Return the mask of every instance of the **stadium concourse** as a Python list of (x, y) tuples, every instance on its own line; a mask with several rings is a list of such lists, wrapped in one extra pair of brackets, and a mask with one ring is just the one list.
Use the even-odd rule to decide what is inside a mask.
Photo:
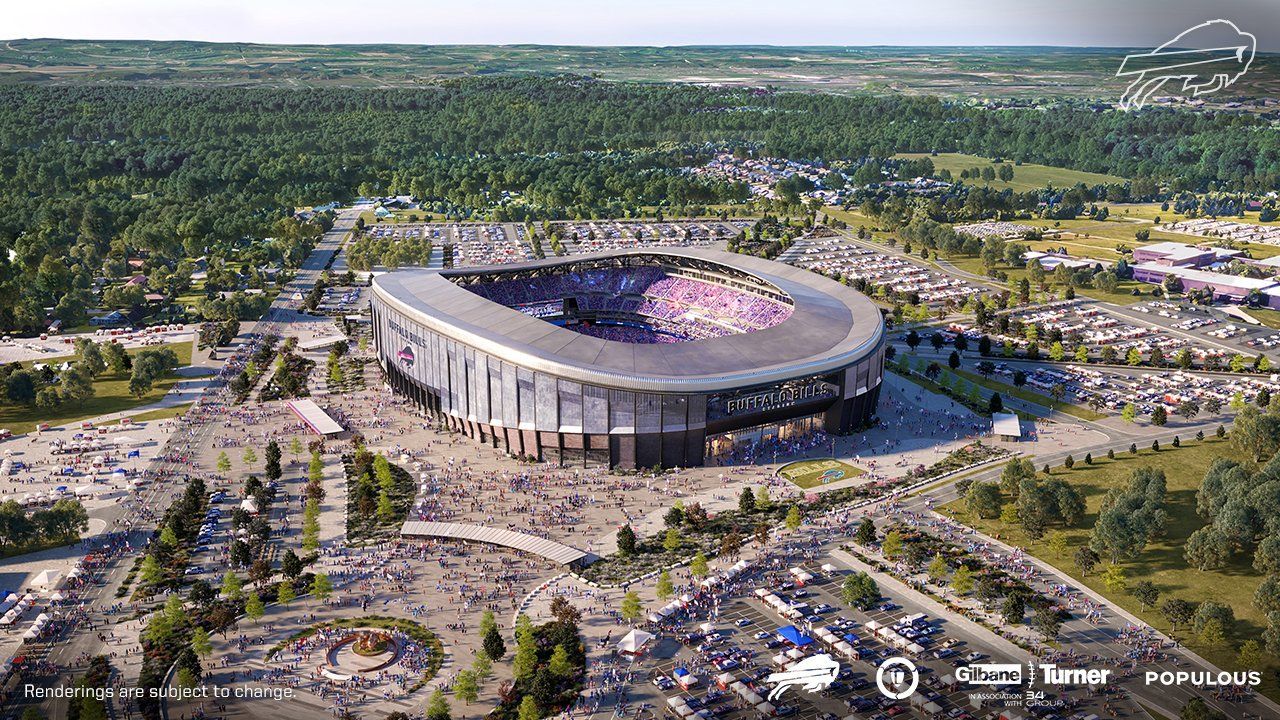
[(375, 278), (372, 304), (374, 336), (379, 363), (396, 390), (451, 427), (512, 454), (585, 467), (688, 467), (754, 443), (801, 438), (819, 431), (842, 436), (867, 425), (874, 414), (883, 374), (884, 327), (880, 312), (865, 296), (822, 276), (785, 265), (707, 248), (628, 249), (578, 257), (459, 270), (394, 272)]

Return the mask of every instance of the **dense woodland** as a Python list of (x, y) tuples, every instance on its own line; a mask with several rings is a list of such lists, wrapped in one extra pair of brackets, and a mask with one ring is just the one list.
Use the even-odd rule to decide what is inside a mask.
[(745, 185), (693, 177), (681, 171), (723, 148), (801, 159), (854, 161), (906, 151), (955, 151), (1111, 173), (1170, 190), (1272, 188), (1280, 184), (1280, 139), (1256, 116), (1156, 110), (1133, 113), (1097, 113), (1067, 104), (1046, 110), (989, 110), (922, 97), (841, 96), (527, 77), (454, 80), (418, 90), (321, 90), (7, 86), (0, 89), (0, 247), (14, 251), (0, 254), (0, 329), (36, 329), (52, 315), (74, 325), (96, 301), (93, 279), (121, 277), (127, 259), (144, 258), (147, 272), (175, 268), (180, 259), (207, 255), (244, 277), (258, 264), (294, 265), (322, 228), (290, 219), (291, 208), (361, 195), (413, 194), (434, 211), (464, 218), (482, 210), (498, 219), (619, 215), (643, 205), (679, 206), (746, 199)]

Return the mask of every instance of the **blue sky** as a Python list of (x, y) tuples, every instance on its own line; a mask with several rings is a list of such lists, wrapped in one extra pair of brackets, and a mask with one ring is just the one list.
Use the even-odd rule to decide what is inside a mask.
[(559, 44), (612, 45), (764, 44), (783, 45), (998, 45), (1155, 46), (1187, 27), (1217, 17), (1229, 19), (1258, 36), (1260, 48), (1277, 49), (1280, 44), (1280, 0), (1060, 0), (1056, 2), (1021, 0), (788, 0), (640, 0), (402, 0), (380, 3), (327, 0), (47, 0), (40, 2), (18, 1), (7, 5), (0, 32), (4, 38), (175, 39), (260, 43)]

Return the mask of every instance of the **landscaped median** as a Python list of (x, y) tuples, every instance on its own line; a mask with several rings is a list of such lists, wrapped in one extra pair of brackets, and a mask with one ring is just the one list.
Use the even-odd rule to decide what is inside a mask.
[(909, 490), (952, 473), (961, 472), (1011, 455), (1008, 450), (975, 441), (950, 453), (934, 465), (914, 467), (904, 475), (890, 480), (864, 483), (800, 497), (782, 499), (770, 498), (765, 487), (761, 486), (753, 493), (750, 487), (743, 487), (738, 506), (712, 515), (696, 503), (673, 505), (664, 518), (667, 530), (649, 537), (639, 539), (628, 525), (619, 532), (619, 551), (600, 559), (574, 575), (591, 584), (609, 588), (642, 580), (666, 568), (690, 563), (696, 576), (706, 575), (706, 559), (718, 555), (734, 555), (750, 537), (762, 544), (776, 528), (798, 529), (806, 515), (813, 516), (874, 501), (895, 492)]

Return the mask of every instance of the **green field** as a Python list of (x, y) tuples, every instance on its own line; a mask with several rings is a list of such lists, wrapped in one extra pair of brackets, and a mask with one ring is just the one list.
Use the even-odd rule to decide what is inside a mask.
[[(94, 383), (95, 395), (86, 401), (75, 404), (65, 404), (56, 408), (48, 409), (22, 405), (0, 405), (0, 427), (17, 434), (32, 432), (41, 421), (59, 425), (99, 416), (120, 412), (158, 402), (180, 378), (173, 374), (157, 381), (149, 392), (140, 399), (128, 392), (130, 373), (112, 373), (108, 371), (99, 376)], [(135, 348), (128, 351), (131, 356), (144, 349), (168, 348), (173, 350), (179, 358), (179, 367), (189, 365), (191, 361), (192, 342), (185, 342), (144, 348)], [(42, 358), (39, 362), (56, 363), (71, 359), (72, 356), (61, 356), (54, 358)], [(156, 412), (169, 412), (171, 408)], [(31, 362), (23, 363), (29, 366)]]
[[(1109, 591), (1100, 580), (1101, 567), (1082, 579), (1071, 554), (1088, 540), (1088, 529), (1096, 520), (1106, 490), (1125, 484), (1134, 468), (1146, 466), (1164, 471), (1168, 485), (1167, 510), (1169, 517), (1165, 536), (1150, 544), (1137, 560), (1121, 564), (1130, 583), (1145, 579), (1153, 582), (1161, 590), (1161, 600), (1174, 597), (1196, 602), (1212, 600), (1232, 605), (1238, 621), (1233, 634), (1220, 646), (1207, 646), (1183, 628), (1177, 638), (1222, 668), (1237, 668), (1235, 649), (1243, 639), (1259, 637), (1266, 626), (1266, 618), (1252, 604), (1253, 595), (1263, 578), (1252, 569), (1252, 556), (1238, 556), (1224, 571), (1204, 572), (1187, 567), (1182, 553), (1188, 537), (1205, 524), (1196, 513), (1196, 494), (1205, 472), (1215, 457), (1235, 455), (1227, 441), (1211, 438), (1203, 442), (1187, 439), (1179, 449), (1164, 445), (1158, 454), (1145, 447), (1136, 456), (1121, 451), (1113, 462), (1098, 456), (1090, 467), (1077, 456), (1073, 469), (1055, 468), (1052, 474), (1066, 479), (1086, 496), (1087, 512), (1080, 528), (1062, 530), (1068, 541), (1067, 552), (1058, 555), (1049, 548), (1048, 537), (1034, 542), (1017, 526), (970, 516), (961, 500), (942, 507), (942, 511), (990, 535), (998, 534), (1005, 542), (1026, 549), (1166, 633), (1173, 631), (1158, 610), (1143, 608), (1129, 593)], [(1264, 672), (1264, 690), (1273, 698), (1279, 692), (1275, 672)], [(1272, 661), (1269, 671), (1280, 667), (1279, 659)]]
[[(1121, 49), (1024, 47), (847, 47), (833, 46), (691, 45), (668, 47), (620, 46), (509, 45), (501, 46), (375, 44), (353, 45), (277, 45), (175, 41), (133, 41), (21, 39), (0, 44), (0, 82), (92, 83), (125, 82), (136, 84), (325, 87), (421, 88), (429, 82), (466, 76), (531, 74), (595, 76), (607, 81), (675, 82), (815, 90), (833, 93), (867, 92), (926, 94), (958, 98), (1020, 97), (1098, 97), (1098, 78), (1110, 77), (1126, 53)], [(1280, 81), (1272, 64), (1259, 64), (1232, 87), (1235, 95), (1273, 98), (1280, 90)], [(1118, 97), (1125, 84), (1112, 80), (1104, 92)]]
[[(964, 181), (971, 185), (981, 184), (997, 189), (1012, 189), (1018, 193), (1043, 188), (1051, 184), (1055, 187), (1061, 188), (1073, 186), (1078, 183), (1089, 185), (1100, 184), (1123, 183), (1124, 179), (1112, 175), (1093, 173), (1029, 163), (1014, 167), (1014, 178), (1008, 182), (998, 180), (988, 181), (969, 179)], [(935, 171), (948, 170), (953, 174), (953, 180), (960, 180), (960, 171), (968, 169), (993, 165), (990, 159), (959, 153), (940, 153), (933, 155), (926, 153), (903, 153), (894, 157), (903, 158), (917, 158), (928, 157), (934, 163)], [(1014, 164), (1011, 159), (1007, 164)]]
[[(778, 470), (778, 475), (788, 480), (800, 488), (807, 489), (821, 486), (829, 483), (842, 481), (863, 475), (867, 471), (842, 461), (830, 458), (822, 459), (803, 460), (787, 464)], [(828, 473), (827, 477), (823, 476)]]

